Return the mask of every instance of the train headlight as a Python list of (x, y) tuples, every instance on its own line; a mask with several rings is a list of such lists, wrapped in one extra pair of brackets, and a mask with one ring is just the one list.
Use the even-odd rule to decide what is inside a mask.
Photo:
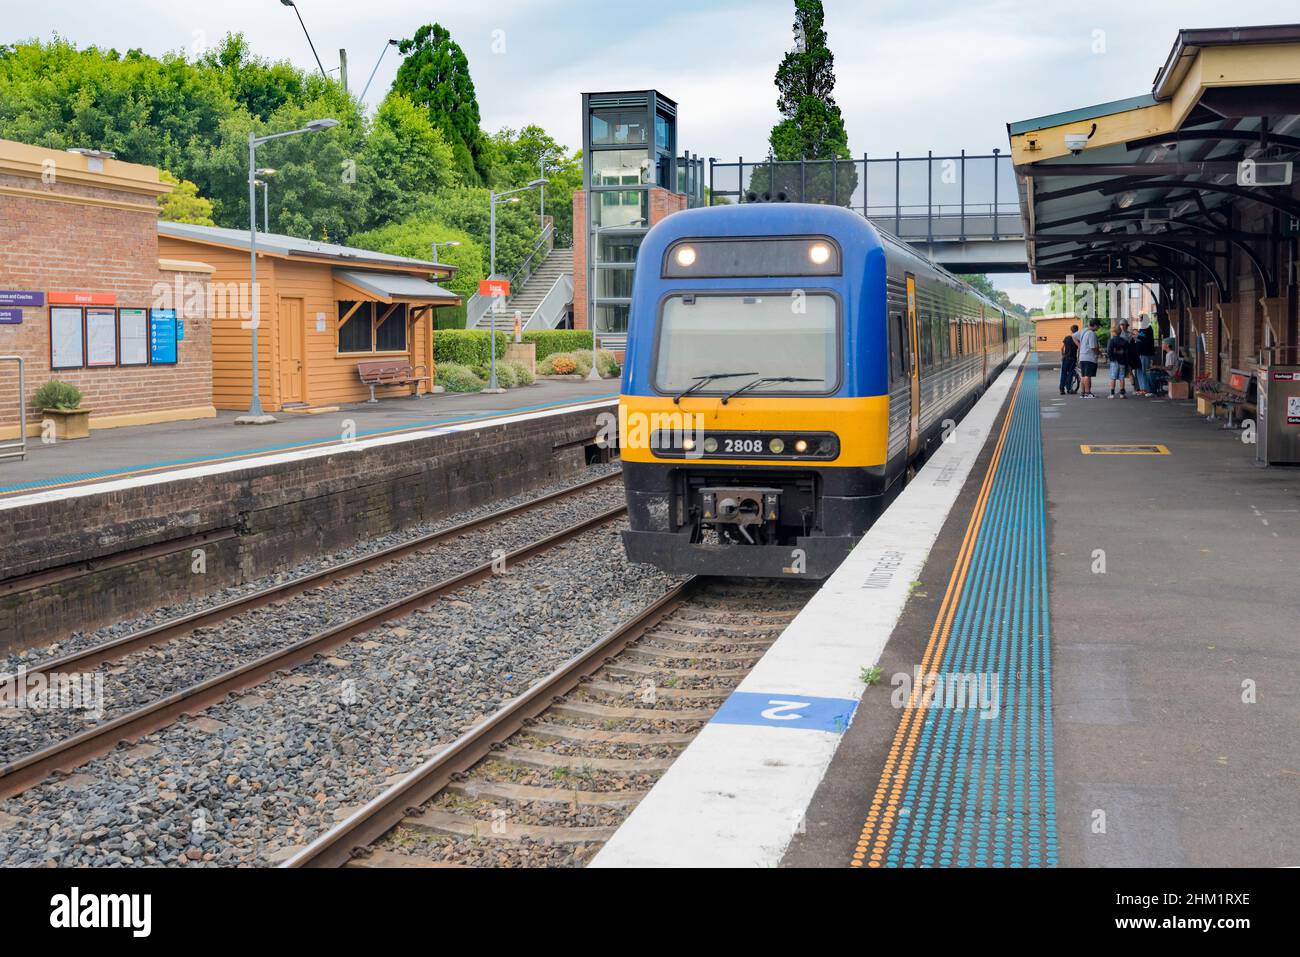
[(695, 440), (691, 438), (683, 438), (683, 447), (685, 451), (693, 451), (696, 446)]
[(688, 268), (694, 265), (697, 259), (697, 253), (694, 247), (690, 246), (682, 246), (677, 251), (675, 257), (678, 265), (684, 268)]
[(805, 440), (800, 439), (795, 443), (794, 448), (797, 454), (804, 454), (808, 451), (809, 443)]
[(704, 451), (707, 453), (712, 454), (717, 452), (719, 446), (716, 438), (706, 438), (704, 442)]
[(769, 444), (770, 453), (778, 455), (783, 453), (785, 449), (785, 442), (779, 438), (773, 438)]
[(810, 248), (809, 253), (810, 259), (814, 265), (822, 266), (828, 263), (831, 257), (831, 249), (824, 243), (815, 243)]

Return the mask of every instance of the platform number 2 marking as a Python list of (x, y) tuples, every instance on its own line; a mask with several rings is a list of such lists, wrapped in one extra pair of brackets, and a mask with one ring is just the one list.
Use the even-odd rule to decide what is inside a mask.
[(811, 707), (811, 702), (773, 699), (767, 703), (773, 706), (761, 711), (761, 717), (766, 720), (777, 721), (789, 721), (802, 720), (805, 716), (795, 710)]

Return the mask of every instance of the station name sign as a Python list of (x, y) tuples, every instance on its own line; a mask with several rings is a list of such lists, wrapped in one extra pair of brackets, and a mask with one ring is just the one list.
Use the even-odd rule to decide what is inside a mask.
[(49, 292), (48, 297), (50, 304), (69, 305), (80, 305), (111, 306), (116, 305), (117, 301), (116, 293), (64, 292)]
[(508, 280), (502, 280), (488, 279), (480, 281), (479, 291), (480, 295), (487, 296), (501, 297), (504, 298), (509, 296), (510, 292), (510, 284)]

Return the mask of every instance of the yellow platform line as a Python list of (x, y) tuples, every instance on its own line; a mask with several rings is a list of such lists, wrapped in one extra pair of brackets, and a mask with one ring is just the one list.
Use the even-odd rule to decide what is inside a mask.
[(1010, 396), (1001, 430), (938, 614), (919, 667), (923, 682), (913, 687), (889, 751), (860, 836), (850, 862), (853, 867), (880, 867), (897, 815), (899, 803), (930, 699), (924, 694), (924, 676), (928, 675), (932, 666), (942, 659), (966, 579), (1013, 417), (1013, 413), (1027, 367), (1022, 367)]

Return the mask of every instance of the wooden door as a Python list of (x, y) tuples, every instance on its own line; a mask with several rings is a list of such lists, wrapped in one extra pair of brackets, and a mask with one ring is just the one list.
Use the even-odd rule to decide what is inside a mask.
[(304, 299), (281, 297), (279, 301), (280, 361), (281, 405), (305, 402), (305, 360), (303, 319), (304, 315)]

